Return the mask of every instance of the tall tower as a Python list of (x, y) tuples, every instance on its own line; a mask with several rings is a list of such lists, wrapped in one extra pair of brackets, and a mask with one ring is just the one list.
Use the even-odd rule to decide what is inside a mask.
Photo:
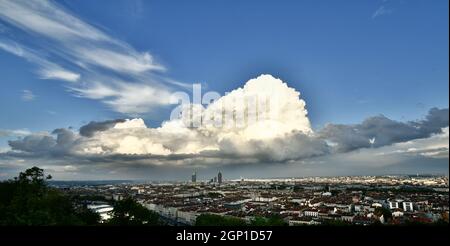
[(191, 178), (192, 183), (196, 183), (197, 177), (197, 173), (194, 171)]
[(218, 176), (218, 183), (221, 184), (223, 180), (222, 179), (222, 174), (219, 170), (218, 174), (217, 178)]

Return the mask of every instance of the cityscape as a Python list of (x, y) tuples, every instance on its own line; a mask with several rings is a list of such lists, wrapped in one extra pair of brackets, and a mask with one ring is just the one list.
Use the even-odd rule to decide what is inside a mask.
[(449, 240), (449, 91), (449, 0), (319, 0), (247, 0), (243, 1), (211, 0), (0, 0), (0, 244), (44, 244), (48, 241), (77, 244), (161, 245), (192, 242), (204, 245), (223, 241), (278, 245), (305, 245), (368, 244), (416, 244), (421, 240), (433, 246)]
[[(221, 171), (214, 177), (205, 181), (197, 179), (198, 172), (194, 171), (189, 182), (121, 182), (98, 184), (89, 184), (89, 182), (72, 183), (60, 182), (53, 184), (69, 195), (87, 197), (81, 200), (87, 207), (101, 215), (102, 221), (107, 221), (111, 216), (114, 201), (119, 201), (130, 196), (146, 208), (158, 214), (167, 225), (178, 225), (191, 226), (196, 224), (196, 218), (202, 214), (210, 214), (238, 218), (249, 223), (257, 217), (266, 218), (277, 216), (288, 226), (312, 225), (388, 225), (449, 223), (449, 176), (420, 175), (386, 176), (322, 177), (263, 179), (249, 179), (229, 180), (223, 179)], [(89, 200), (93, 197), (101, 198), (97, 200)]]

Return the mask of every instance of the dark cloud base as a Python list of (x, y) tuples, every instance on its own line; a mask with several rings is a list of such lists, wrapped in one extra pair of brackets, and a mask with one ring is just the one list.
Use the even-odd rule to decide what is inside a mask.
[[(348, 125), (338, 124), (329, 124), (312, 136), (300, 134), (293, 134), (290, 143), (282, 139), (272, 141), (278, 148), (272, 148), (261, 142), (256, 141), (249, 143), (254, 148), (259, 150), (259, 154), (249, 155), (240, 154), (231, 144), (220, 151), (206, 151), (196, 154), (146, 155), (103, 154), (99, 155), (80, 155), (72, 150), (79, 142), (90, 138), (98, 132), (104, 132), (111, 128), (118, 122), (124, 122), (122, 119), (99, 122), (93, 122), (81, 127), (78, 133), (64, 128), (56, 129), (50, 134), (32, 134), (16, 140), (8, 141), (12, 151), (0, 154), (0, 164), (20, 159), (30, 165), (48, 165), (59, 166), (72, 165), (78, 168), (75, 172), (82, 175), (87, 174), (96, 175), (100, 177), (117, 177), (130, 178), (157, 177), (163, 173), (168, 177), (180, 177), (188, 174), (194, 169), (204, 170), (207, 175), (222, 170), (226, 170), (234, 177), (240, 176), (239, 172), (246, 176), (251, 176), (251, 172), (260, 177), (296, 175), (294, 176), (325, 175), (343, 175), (408, 173), (441, 172), (448, 173), (448, 157), (439, 159), (422, 157), (411, 159), (407, 162), (403, 159), (397, 163), (382, 167), (371, 167), (364, 163), (350, 167), (333, 158), (337, 154), (351, 153), (360, 149), (375, 148), (428, 137), (442, 132), (442, 128), (449, 126), (449, 109), (432, 108), (424, 119), (406, 122), (394, 121), (382, 115), (368, 118), (359, 124)], [(289, 154), (303, 151), (300, 158)], [(284, 149), (284, 152), (277, 152), (273, 149)], [(0, 165), (0, 171), (5, 169)]]
[[(449, 110), (445, 109), (431, 108), (424, 120), (408, 122), (400, 122), (392, 120), (382, 115), (368, 118), (361, 123), (353, 125), (331, 124), (326, 125), (319, 133), (320, 138), (329, 140), (337, 144), (336, 150), (340, 152), (346, 152), (362, 148), (379, 147), (396, 143), (403, 142), (415, 139), (428, 137), (432, 134), (440, 133), (441, 129), (449, 125)], [(373, 139), (373, 143), (370, 143), (369, 139)]]

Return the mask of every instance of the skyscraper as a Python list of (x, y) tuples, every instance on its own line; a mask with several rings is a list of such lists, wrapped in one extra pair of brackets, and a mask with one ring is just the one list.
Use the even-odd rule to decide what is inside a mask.
[(218, 183), (221, 184), (223, 180), (222, 179), (222, 173), (219, 171), (217, 178), (218, 176)]
[(191, 178), (192, 183), (195, 183), (197, 178), (197, 173), (194, 171)]

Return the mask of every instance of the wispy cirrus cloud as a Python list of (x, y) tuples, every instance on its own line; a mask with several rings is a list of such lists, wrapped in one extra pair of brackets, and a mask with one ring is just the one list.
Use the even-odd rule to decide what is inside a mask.
[(1, 10), (0, 14), (2, 18), (16, 26), (27, 31), (41, 34), (53, 39), (68, 41), (78, 38), (94, 40), (108, 40), (107, 36), (98, 31), (94, 28), (75, 17), (67, 13), (62, 9), (58, 7), (53, 3), (49, 1), (39, 0), (27, 1), (17, 0), (19, 1), (0, 0)]
[(36, 97), (32, 91), (25, 89), (27, 90), (22, 90), (21, 100), (22, 98), (22, 100), (27, 102), (29, 101), (33, 101)]
[(42, 79), (47, 79), (62, 80), (66, 81), (75, 82), (79, 80), (80, 78), (80, 74), (75, 73), (65, 70), (61, 69), (49, 68), (44, 68), (39, 71), (39, 75), (40, 74)]
[(0, 39), (0, 48), (8, 52), (24, 59), (38, 66), (37, 74), (43, 79), (54, 79), (72, 82), (76, 82), (80, 78), (80, 74), (70, 71), (66, 69), (55, 63), (49, 61), (43, 58), (42, 59), (42, 55), (28, 48), (13, 41), (5, 39)]
[(372, 15), (372, 19), (374, 19), (383, 15), (387, 15), (392, 14), (394, 10), (385, 6), (386, 5), (381, 5), (380, 7), (376, 9)]
[(32, 36), (37, 37), (32, 44), (22, 41), (16, 35), (8, 35), (9, 31), (5, 31), (5, 38), (0, 39), (0, 48), (11, 53), (24, 58), (40, 67), (38, 72), (39, 78), (78, 82), (65, 85), (77, 96), (101, 101), (116, 111), (127, 114), (136, 114), (148, 112), (155, 106), (168, 104), (170, 100), (136, 99), (136, 92), (143, 96), (169, 95), (173, 87), (184, 87), (184, 83), (173, 83), (171, 79), (166, 78), (158, 73), (167, 69), (156, 61), (148, 51), (141, 52), (136, 50), (130, 45), (110, 35), (76, 16), (62, 6), (52, 1), (46, 0), (16, 1), (0, 0), (0, 19), (26, 37)]

